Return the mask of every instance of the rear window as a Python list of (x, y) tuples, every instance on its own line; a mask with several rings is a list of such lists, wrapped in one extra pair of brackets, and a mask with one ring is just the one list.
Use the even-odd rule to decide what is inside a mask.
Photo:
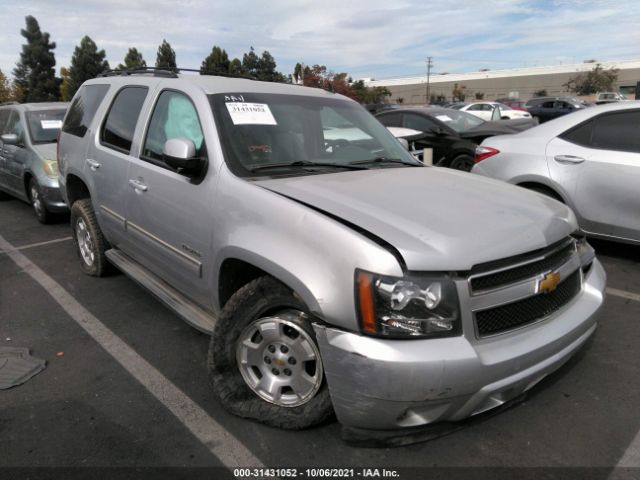
[(109, 85), (86, 85), (81, 87), (74, 97), (63, 124), (62, 131), (78, 137), (83, 137), (88, 129), (91, 122), (101, 102), (109, 89)]
[(57, 136), (61, 128), (66, 109), (53, 109), (51, 110), (31, 111), (26, 114), (28, 129), (30, 134), (31, 142), (35, 144), (53, 143), (57, 140)]

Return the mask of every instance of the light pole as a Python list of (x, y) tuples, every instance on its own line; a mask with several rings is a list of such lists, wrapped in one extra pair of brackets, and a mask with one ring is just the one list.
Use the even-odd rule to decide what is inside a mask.
[(426, 97), (426, 104), (430, 104), (430, 75), (431, 67), (433, 66), (432, 61), (432, 57), (428, 57), (427, 60), (427, 76)]

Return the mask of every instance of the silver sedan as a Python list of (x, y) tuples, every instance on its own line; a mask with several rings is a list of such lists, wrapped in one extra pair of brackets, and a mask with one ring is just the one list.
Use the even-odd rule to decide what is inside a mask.
[(624, 242), (640, 244), (640, 102), (635, 101), (600, 106), (576, 112), (515, 135), (496, 136), (487, 139), (476, 149), (474, 173), (499, 179), (543, 193), (565, 203), (574, 209), (581, 229), (590, 236), (613, 239)]

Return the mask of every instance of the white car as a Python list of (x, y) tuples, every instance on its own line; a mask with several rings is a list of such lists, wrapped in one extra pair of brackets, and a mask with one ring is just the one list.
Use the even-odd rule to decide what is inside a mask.
[(576, 111), (517, 134), (489, 137), (476, 149), (474, 173), (502, 180), (534, 190), (562, 201), (574, 210), (581, 230), (589, 235), (640, 245), (640, 196), (638, 190), (640, 183), (640, 100), (608, 104)]
[(465, 111), (487, 121), (506, 119), (510, 119), (531, 118), (531, 114), (525, 111), (519, 110), (515, 110), (504, 104), (497, 102), (475, 102), (461, 107), (459, 110)]

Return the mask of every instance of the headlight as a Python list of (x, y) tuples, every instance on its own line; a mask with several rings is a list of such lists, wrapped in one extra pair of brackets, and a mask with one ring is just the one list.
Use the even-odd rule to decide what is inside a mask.
[(43, 160), (43, 169), (46, 175), (51, 178), (57, 178), (59, 177), (59, 173), (58, 164), (57, 160)]
[(576, 241), (576, 245), (582, 267), (582, 269), (586, 272), (591, 265), (595, 257), (595, 250), (589, 244), (585, 236), (580, 234), (573, 234), (573, 236)]
[(418, 338), (452, 336), (460, 335), (462, 333), (457, 292), (454, 281), (444, 276), (437, 277), (414, 275), (401, 278), (377, 275), (362, 271), (356, 271), (356, 301), (361, 328), (366, 334), (396, 338)]

